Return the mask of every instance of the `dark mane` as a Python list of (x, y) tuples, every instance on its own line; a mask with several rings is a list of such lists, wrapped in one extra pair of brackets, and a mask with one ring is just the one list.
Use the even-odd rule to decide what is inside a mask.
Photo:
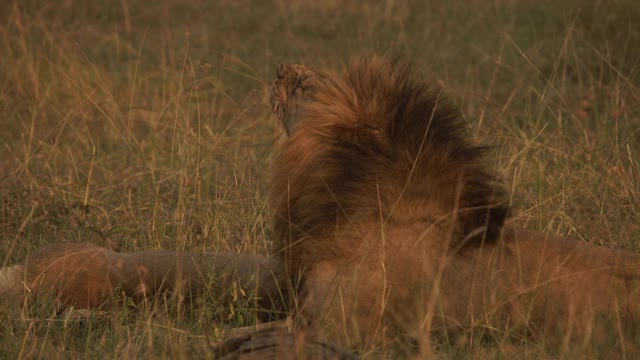
[(279, 150), (274, 161), (272, 203), (275, 214), (275, 229), (280, 249), (287, 251), (293, 247), (301, 263), (306, 264), (304, 258), (315, 259), (320, 251), (329, 252), (325, 256), (340, 256), (349, 251), (349, 244), (336, 245), (330, 242), (335, 231), (376, 219), (389, 223), (405, 223), (413, 221), (431, 221), (435, 223), (444, 218), (453, 219), (455, 230), (449, 246), (460, 247), (493, 241), (500, 237), (500, 230), (509, 214), (508, 195), (486, 163), (486, 147), (472, 145), (464, 136), (464, 126), (460, 114), (439, 90), (432, 90), (418, 80), (405, 61), (374, 57), (353, 61), (342, 76), (324, 76), (317, 81), (315, 90), (306, 103), (303, 117), (299, 119), (295, 131)]

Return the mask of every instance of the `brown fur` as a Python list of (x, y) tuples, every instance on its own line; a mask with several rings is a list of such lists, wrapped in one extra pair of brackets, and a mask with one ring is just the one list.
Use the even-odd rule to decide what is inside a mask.
[[(442, 232), (441, 241), (446, 241), (448, 246), (464, 246), (496, 239), (508, 213), (506, 193), (486, 169), (484, 158), (485, 148), (470, 145), (462, 135), (462, 124), (458, 115), (439, 92), (431, 91), (415, 81), (408, 66), (375, 58), (354, 63), (344, 76), (317, 76), (314, 82), (314, 90), (302, 104), (299, 100), (296, 112), (302, 114), (302, 120), (297, 120), (296, 129), (280, 148), (273, 167), (272, 203), (275, 211), (274, 228), (279, 247), (286, 255), (295, 272), (303, 265), (309, 267), (323, 259), (348, 258), (360, 244), (372, 224), (382, 224), (389, 229), (404, 226), (395, 224), (418, 223)], [(276, 108), (293, 107), (276, 103)]]
[(230, 301), (230, 290), (235, 282), (247, 291), (247, 296), (255, 296), (261, 309), (283, 310), (283, 295), (279, 290), (279, 284), (282, 280), (284, 270), (280, 267), (280, 262), (257, 256), (222, 253), (205, 255), (170, 251), (143, 251), (119, 253), (88, 243), (59, 243), (46, 246), (31, 254), (20, 271), (12, 271), (9, 283), (13, 284), (11, 291), (20, 295), (23, 291), (34, 296), (53, 295), (61, 307), (90, 308), (101, 306), (118, 288), (125, 295), (138, 301), (161, 294), (169, 294), (183, 301), (204, 294), (216, 297), (223, 301)]
[[(430, 90), (417, 81), (406, 63), (376, 57), (354, 61), (342, 75), (321, 74), (299, 65), (281, 66), (270, 96), (279, 117), (291, 134), (278, 148), (273, 164), (271, 197), (277, 248), (293, 281), (301, 281), (302, 316), (333, 329), (335, 336), (350, 343), (371, 344), (407, 337), (417, 339), (427, 348), (432, 330), (443, 330), (450, 334), (477, 324), (501, 330), (521, 329), (520, 334), (536, 336), (551, 331), (582, 340), (607, 334), (601, 318), (633, 324), (639, 310), (636, 302), (639, 255), (627, 252), (618, 252), (569, 239), (513, 230), (511, 225), (504, 225), (509, 213), (506, 193), (485, 163), (485, 148), (472, 145), (465, 139), (459, 114), (449, 106), (441, 92)], [(295, 81), (296, 74), (305, 74), (303, 81)]]

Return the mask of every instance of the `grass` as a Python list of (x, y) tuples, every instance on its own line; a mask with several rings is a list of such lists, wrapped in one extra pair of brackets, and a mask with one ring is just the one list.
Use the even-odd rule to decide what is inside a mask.
[[(99, 4), (70, 0), (56, 3), (31, 0), (0, 3), (0, 260), (6, 265), (21, 261), (28, 252), (45, 244), (60, 241), (87, 241), (124, 250), (151, 249), (178, 249), (266, 254), (270, 245), (269, 210), (266, 204), (266, 170), (277, 130), (264, 99), (277, 64), (285, 61), (335, 69), (351, 55), (366, 52), (389, 52), (407, 55), (428, 80), (445, 88), (468, 117), (470, 135), (479, 142), (496, 146), (496, 166), (512, 189), (517, 221), (528, 228), (568, 235), (602, 245), (640, 251), (640, 51), (640, 3), (634, 0), (594, 1), (587, 0), (492, 2), (478, 1), (420, 4), (402, 1), (332, 2), (280, 1), (104, 1)], [(212, 357), (210, 346), (220, 329), (247, 321), (229, 313), (229, 304), (220, 304), (209, 314), (197, 313), (184, 317), (166, 309), (150, 307), (131, 313), (123, 309), (107, 320), (74, 321), (56, 318), (39, 308), (39, 320), (25, 309), (0, 308), (0, 354), (1, 358), (190, 357)], [(517, 354), (534, 358), (556, 356), (542, 344), (507, 345), (444, 350), (443, 357), (469, 357), (477, 353), (490, 358)]]

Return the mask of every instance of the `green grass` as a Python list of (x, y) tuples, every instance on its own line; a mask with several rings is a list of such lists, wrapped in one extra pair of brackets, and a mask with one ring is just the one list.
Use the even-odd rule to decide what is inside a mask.
[[(446, 88), (469, 120), (469, 133), (476, 141), (496, 147), (496, 166), (513, 192), (517, 221), (528, 228), (569, 235), (603, 245), (640, 251), (640, 2), (633, 0), (597, 1), (578, 0), (493, 2), (463, 1), (429, 5), (403, 1), (331, 2), (283, 1), (105, 1), (98, 3), (71, 0), (59, 2), (17, 1), (0, 3), (0, 259), (6, 265), (21, 261), (28, 252), (45, 244), (60, 241), (85, 241), (127, 249), (186, 249), (192, 251), (225, 251), (266, 254), (270, 245), (269, 210), (266, 203), (266, 173), (276, 130), (265, 101), (267, 86), (280, 62), (297, 62), (320, 68), (337, 67), (352, 55), (365, 52), (389, 52), (408, 56), (427, 80)], [(229, 305), (217, 304), (213, 315), (194, 312), (186, 317), (158, 308), (116, 312), (107, 320), (72, 321), (29, 310), (0, 308), (0, 358), (192, 357), (211, 357), (211, 344), (221, 328), (244, 322), (228, 312)], [(506, 344), (443, 349), (444, 357), (470, 357), (551, 356), (544, 344)]]

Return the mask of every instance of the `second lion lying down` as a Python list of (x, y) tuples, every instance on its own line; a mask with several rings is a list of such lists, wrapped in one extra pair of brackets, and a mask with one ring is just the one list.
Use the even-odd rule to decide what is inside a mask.
[[(427, 89), (404, 62), (374, 57), (355, 61), (340, 75), (318, 72), (299, 65), (282, 65), (270, 91), (274, 110), (289, 135), (277, 148), (272, 167), (271, 194), (276, 250), (272, 258), (154, 252), (119, 254), (89, 245), (71, 245), (95, 255), (93, 261), (70, 260), (70, 248), (60, 244), (33, 256), (23, 267), (16, 267), (0, 287), (17, 286), (54, 293), (67, 305), (98, 306), (119, 285), (129, 297), (163, 291), (222, 291), (230, 283), (222, 280), (219, 287), (203, 288), (203, 274), (216, 273), (243, 282), (258, 278), (258, 294), (265, 308), (281, 307), (282, 289), (293, 289), (297, 307), (291, 310), (341, 343), (367, 347), (411, 338), (428, 347), (432, 334), (451, 336), (475, 327), (531, 337), (544, 336), (557, 340), (608, 341), (609, 336), (622, 342), (631, 340), (639, 313), (639, 254), (600, 247), (576, 240), (517, 230), (509, 222), (508, 194), (486, 163), (485, 150), (466, 141), (460, 117), (440, 92)], [(161, 286), (163, 278), (176, 285)]]

